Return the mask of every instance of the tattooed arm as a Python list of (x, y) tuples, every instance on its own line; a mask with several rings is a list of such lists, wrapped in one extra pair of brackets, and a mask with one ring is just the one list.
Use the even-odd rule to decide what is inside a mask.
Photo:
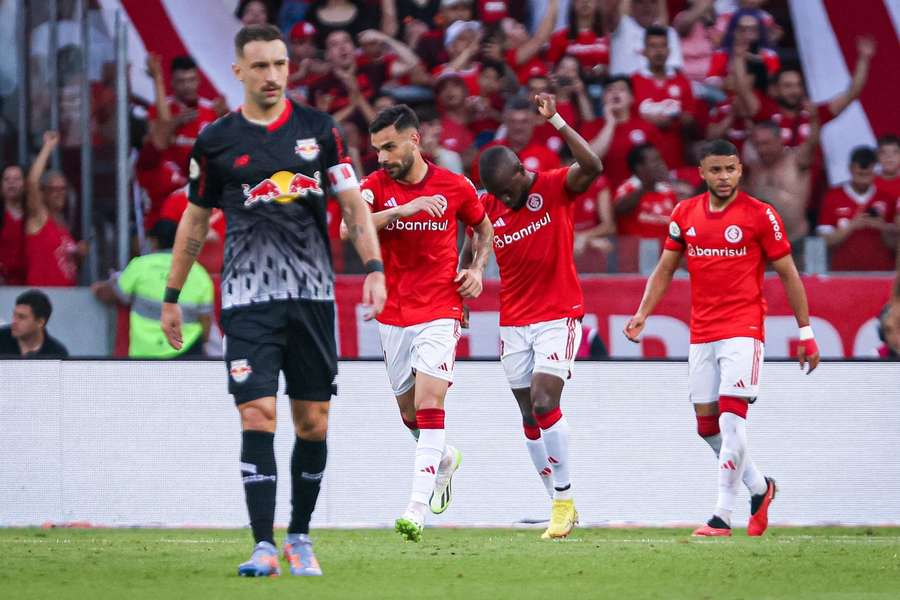
[[(201, 207), (193, 203), (188, 203), (188, 207), (184, 213), (179, 224), (172, 253), (172, 263), (167, 282), (167, 288), (181, 290), (194, 263), (202, 248), (208, 232), (209, 220), (211, 209)], [(161, 318), (162, 328), (171, 346), (176, 349), (181, 349), (183, 342), (181, 331), (181, 310), (176, 302), (170, 302), (168, 298), (163, 303)]]

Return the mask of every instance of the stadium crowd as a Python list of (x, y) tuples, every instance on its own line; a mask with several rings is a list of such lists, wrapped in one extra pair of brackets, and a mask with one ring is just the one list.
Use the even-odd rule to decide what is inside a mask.
[[(858, 98), (867, 81), (871, 57), (878, 51), (872, 39), (859, 38), (850, 87), (818, 106), (808, 99), (784, 4), (773, 15), (760, 0), (241, 0), (234, 15), (244, 24), (275, 22), (283, 31), (290, 55), (289, 97), (332, 114), (342, 127), (346, 149), (358, 173), (365, 176), (379, 167), (368, 138), (368, 126), (380, 109), (400, 103), (413, 105), (422, 122), (422, 150), (430, 161), (479, 182), (478, 156), (486, 149), (500, 144), (514, 149), (527, 169), (545, 170), (573, 161), (556, 130), (537, 116), (531, 96), (546, 90), (556, 95), (559, 113), (591, 143), (606, 171), (577, 202), (575, 248), (579, 273), (636, 272), (643, 239), (663, 242), (673, 206), (703, 189), (696, 167), (698, 143), (722, 137), (739, 147), (745, 167), (744, 189), (778, 208), (801, 267), (805, 237), (820, 236), (828, 250), (831, 271), (893, 271), (900, 212), (900, 140), (895, 132), (878, 132), (878, 147), (858, 147), (847, 158), (852, 179), (829, 190), (819, 143), (820, 129)], [(61, 132), (47, 132), (32, 165), (3, 165), (0, 219), (0, 285), (74, 286), (89, 243), (103, 244), (103, 237), (80, 233), (73, 222), (79, 164), (65, 157), (76, 149), (77, 123), (64, 118)], [(159, 221), (177, 221), (185, 209), (189, 152), (200, 130), (229, 110), (223, 99), (200, 96), (201, 75), (192, 57), (183, 55), (166, 64), (151, 54), (145, 66), (155, 84), (155, 97), (131, 118), (135, 177), (144, 196), (144, 211), (134, 226), (150, 233)], [(115, 101), (111, 75), (92, 84), (92, 118), (98, 148), (109, 143)], [(207, 242), (199, 262), (213, 278), (221, 269), (225, 219), (214, 210)], [(339, 239), (340, 208), (331, 202), (329, 227), (337, 272), (360, 272), (359, 260)], [(61, 170), (48, 169), (48, 157), (59, 144), (64, 151)], [(114, 206), (100, 203), (97, 211), (113, 222)], [(107, 243), (102, 254), (112, 256), (113, 248)]]

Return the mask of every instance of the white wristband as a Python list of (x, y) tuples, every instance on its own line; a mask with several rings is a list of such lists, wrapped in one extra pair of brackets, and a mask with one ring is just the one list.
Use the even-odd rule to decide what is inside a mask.
[(563, 117), (557, 113), (556, 113), (549, 119), (549, 123), (554, 126), (558, 130), (560, 130), (567, 125), (567, 124)]
[(799, 340), (803, 341), (811, 339), (814, 339), (814, 335), (811, 326), (804, 326), (799, 329)]

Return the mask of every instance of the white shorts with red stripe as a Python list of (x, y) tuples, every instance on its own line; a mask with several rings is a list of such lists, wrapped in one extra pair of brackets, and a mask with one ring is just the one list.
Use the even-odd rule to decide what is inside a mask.
[(388, 376), (395, 396), (399, 396), (407, 392), (415, 384), (415, 373), (420, 372), (452, 383), (457, 342), (461, 334), (460, 323), (457, 319), (444, 318), (404, 327), (382, 324), (378, 324)]
[(532, 374), (536, 372), (551, 374), (565, 380), (571, 377), (574, 370), (575, 355), (580, 344), (582, 335), (581, 318), (563, 318), (524, 326), (500, 326), (501, 348), (501, 361), (511, 388), (518, 389), (530, 387)]
[(696, 404), (716, 402), (720, 396), (731, 396), (752, 399), (758, 395), (760, 374), (764, 358), (764, 345), (759, 340), (749, 337), (734, 337), (707, 343), (691, 344), (689, 354), (689, 391), (691, 401)]

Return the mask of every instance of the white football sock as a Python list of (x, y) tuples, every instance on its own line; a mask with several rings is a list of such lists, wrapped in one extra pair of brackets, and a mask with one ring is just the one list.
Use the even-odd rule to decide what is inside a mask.
[(553, 472), (548, 459), (548, 454), (542, 437), (535, 440), (526, 438), (526, 445), (530, 458), (546, 489), (549, 496), (552, 498), (554, 493), (553, 484)]
[[(759, 495), (765, 493), (767, 489), (767, 484), (763, 475), (758, 469), (753, 461), (745, 454), (744, 463), (744, 471), (742, 477), (742, 481), (752, 495)], [(722, 445), (721, 434), (714, 434), (716, 435), (703, 437), (713, 450), (718, 458)]]
[(743, 476), (745, 458), (747, 454), (746, 431), (746, 419), (729, 412), (722, 412), (719, 417), (719, 423), (722, 440), (722, 446), (719, 455), (719, 470), (718, 497), (715, 514), (731, 525), (731, 515), (735, 505), (739, 482)]
[(416, 449), (415, 460), (415, 471), (411, 495), (411, 502), (416, 502), (427, 505), (433, 491), (437, 472), (445, 449), (445, 429), (421, 429)]
[[(563, 416), (548, 429), (542, 429), (542, 438), (548, 454), (548, 460), (552, 468), (554, 489), (555, 490), (554, 499), (567, 499), (571, 497), (571, 484), (569, 468), (569, 438), (570, 428), (565, 416)], [(565, 488), (561, 493), (560, 488)]]

